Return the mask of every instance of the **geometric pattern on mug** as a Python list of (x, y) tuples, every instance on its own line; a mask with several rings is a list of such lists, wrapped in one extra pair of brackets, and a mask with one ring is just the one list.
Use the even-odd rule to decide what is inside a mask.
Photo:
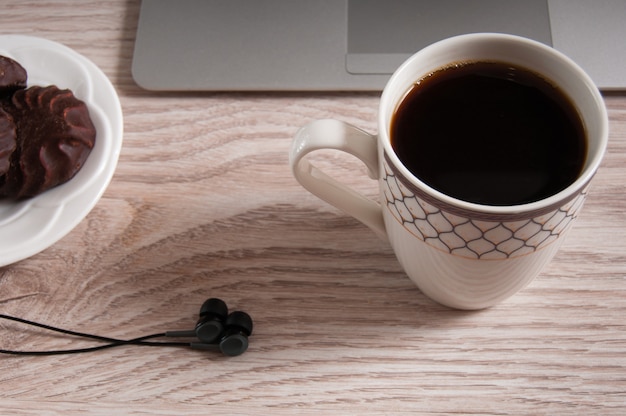
[(502, 259), (522, 256), (538, 250), (554, 242), (569, 226), (580, 210), (585, 199), (586, 192), (582, 192), (575, 198), (551, 212), (531, 218), (512, 221), (485, 221), (447, 212), (419, 198), (398, 179), (388, 166), (384, 162), (386, 174), (383, 178), (387, 209), (409, 232), (431, 246), (461, 257), (480, 259)]

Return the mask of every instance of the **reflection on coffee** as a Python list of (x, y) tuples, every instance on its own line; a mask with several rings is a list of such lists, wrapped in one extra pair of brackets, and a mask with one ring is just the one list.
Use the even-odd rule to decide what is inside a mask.
[(402, 163), (418, 178), (436, 190), (459, 199), (480, 204), (501, 206), (522, 204), (540, 200), (559, 192), (575, 181), (584, 166), (587, 150), (587, 141), (583, 122), (575, 106), (559, 88), (530, 70), (501, 62), (470, 62), (452, 65), (429, 74), (414, 85), (397, 108), (391, 123), (391, 144)]

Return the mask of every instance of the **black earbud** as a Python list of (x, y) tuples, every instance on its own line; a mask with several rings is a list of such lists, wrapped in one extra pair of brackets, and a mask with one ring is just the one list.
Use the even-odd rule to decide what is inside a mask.
[[(0, 314), (0, 319), (5, 319), (72, 336), (87, 338), (105, 344), (92, 347), (62, 350), (34, 351), (6, 350), (0, 348), (0, 353), (14, 355), (51, 355), (85, 353), (125, 345), (132, 345), (158, 347), (188, 347), (205, 350), (219, 348), (224, 355), (231, 356), (236, 356), (245, 352), (249, 344), (248, 337), (252, 334), (253, 324), (251, 317), (247, 313), (240, 311), (236, 311), (229, 314), (227, 306), (222, 300), (215, 298), (209, 298), (201, 307), (198, 320), (193, 330), (175, 331), (168, 331), (164, 333), (157, 333), (128, 340), (124, 340), (68, 330), (47, 325), (7, 315)], [(155, 341), (151, 340), (163, 337), (173, 337), (177, 338), (192, 337), (198, 338), (198, 342), (177, 342)]]
[(213, 343), (220, 335), (223, 331), (225, 322), (228, 315), (228, 308), (223, 300), (215, 298), (210, 298), (202, 304), (199, 314), (199, 318), (193, 330), (171, 331), (167, 331), (165, 334), (166, 337), (174, 337), (178, 338), (187, 337), (197, 337), (202, 343)]
[(206, 300), (201, 307), (198, 320), (195, 328), (196, 336), (203, 342), (208, 343), (212, 343), (221, 335), (224, 330), (224, 323), (228, 316), (228, 308), (225, 302), (220, 299), (215, 298), (211, 298)]

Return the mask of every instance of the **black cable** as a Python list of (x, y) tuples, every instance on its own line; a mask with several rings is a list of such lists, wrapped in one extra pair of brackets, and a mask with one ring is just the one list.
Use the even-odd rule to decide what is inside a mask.
[(27, 351), (0, 349), (0, 354), (40, 356), (51, 355), (71, 354), (86, 353), (116, 347), (127, 345), (170, 347), (190, 347), (190, 342), (175, 342), (165, 341), (161, 342), (147, 341), (156, 338), (166, 337), (166, 333), (157, 333), (128, 340), (124, 340), (81, 332), (73, 331), (51, 326), (28, 320), (3, 314), (0, 314), (0, 319), (4, 319), (68, 335), (91, 339), (102, 342), (106, 342), (107, 344), (98, 346), (74, 349), (39, 351)]
[(28, 325), (33, 326), (52, 331), (64, 334), (69, 335), (86, 338), (94, 339), (99, 341), (108, 342), (117, 342), (122, 340), (85, 333), (73, 331), (51, 326), (44, 324), (4, 314), (0, 314), (0, 319), (4, 319), (13, 321)]
[(103, 345), (98, 346), (74, 349), (38, 351), (30, 351), (12, 350), (0, 349), (1, 354), (29, 356), (38, 356), (55, 355), (72, 354), (87, 353), (105, 349), (127, 345), (131, 345), (159, 347), (189, 347), (191, 343), (183, 342), (147, 342), (146, 339), (165, 336), (161, 333), (128, 340), (119, 340)]

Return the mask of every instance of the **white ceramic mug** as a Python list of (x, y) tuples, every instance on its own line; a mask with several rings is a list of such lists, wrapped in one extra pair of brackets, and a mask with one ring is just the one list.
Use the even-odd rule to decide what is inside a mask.
[[(556, 253), (572, 223), (582, 207), (590, 181), (601, 162), (608, 140), (608, 119), (602, 96), (588, 75), (570, 59), (550, 47), (528, 39), (510, 35), (485, 33), (456, 36), (433, 44), (416, 53), (397, 69), (386, 86), (381, 96), (378, 120), (378, 136), (371, 135), (343, 122), (332, 120), (316, 120), (298, 131), (289, 156), (294, 177), (310, 192), (358, 219), (373, 230), (378, 236), (389, 241), (401, 265), (420, 290), (432, 299), (450, 307), (462, 309), (481, 309), (498, 303), (514, 294), (531, 282)], [(399, 160), (390, 143), (390, 124), (396, 107), (416, 81), (436, 70), (458, 61), (501, 61), (527, 68), (554, 82), (567, 94), (578, 109), (586, 129), (588, 148), (586, 161), (577, 180), (565, 189), (540, 201), (515, 206), (492, 206), (466, 202), (438, 192), (413, 175)], [(336, 149), (355, 155), (367, 166), (371, 178), (379, 181), (380, 201), (371, 200), (320, 171), (305, 158), (306, 154), (321, 149)]]

